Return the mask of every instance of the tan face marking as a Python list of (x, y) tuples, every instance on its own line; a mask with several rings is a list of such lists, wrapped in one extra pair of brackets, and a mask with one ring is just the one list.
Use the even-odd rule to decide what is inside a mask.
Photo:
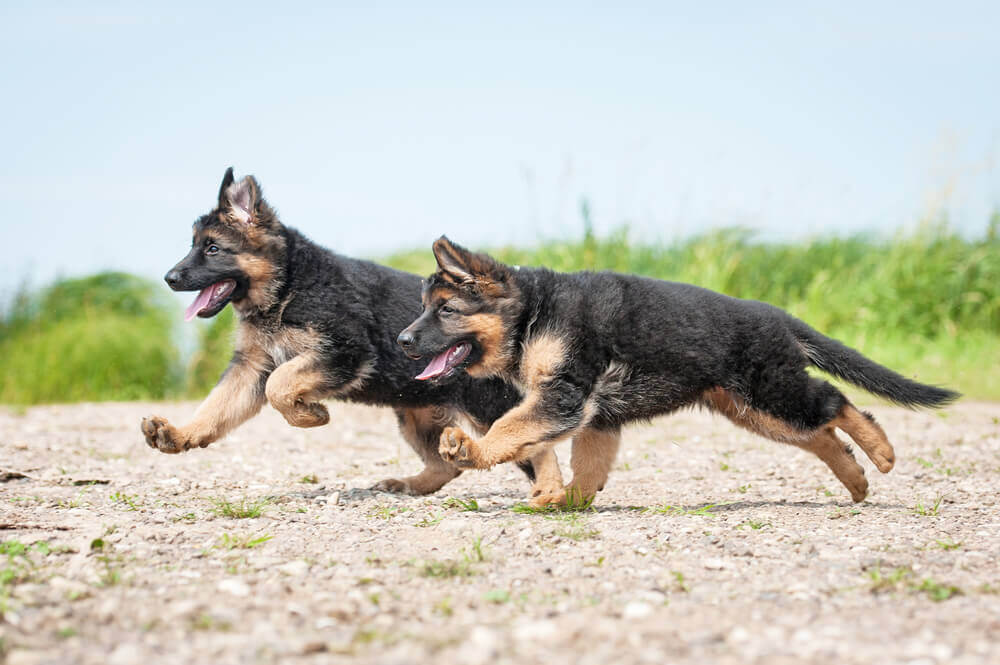
[(247, 277), (249, 281), (247, 300), (255, 306), (265, 309), (275, 302), (278, 285), (274, 279), (276, 271), (273, 262), (265, 258), (251, 254), (238, 254), (235, 259), (240, 269)]

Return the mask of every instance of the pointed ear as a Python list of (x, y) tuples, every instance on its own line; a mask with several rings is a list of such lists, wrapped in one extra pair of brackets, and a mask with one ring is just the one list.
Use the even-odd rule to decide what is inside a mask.
[(222, 197), (224, 202), (220, 207), (229, 209), (236, 218), (245, 223), (253, 223), (257, 206), (260, 199), (260, 191), (259, 186), (253, 176), (247, 176), (238, 182), (231, 184), (225, 188)]
[(454, 282), (459, 283), (470, 283), (474, 281), (474, 276), (466, 266), (471, 255), (469, 251), (453, 243), (446, 236), (442, 236), (433, 243), (433, 252), (440, 272)]
[(470, 286), (479, 291), (496, 295), (501, 292), (510, 275), (507, 267), (485, 254), (472, 252), (450, 241), (446, 236), (442, 236), (433, 244), (433, 250), (441, 275), (446, 279), (460, 285)]
[(225, 197), (226, 190), (232, 185), (235, 179), (233, 171), (233, 167), (228, 167), (225, 173), (219, 190), (218, 199), (218, 208), (223, 208), (228, 207), (228, 203)]

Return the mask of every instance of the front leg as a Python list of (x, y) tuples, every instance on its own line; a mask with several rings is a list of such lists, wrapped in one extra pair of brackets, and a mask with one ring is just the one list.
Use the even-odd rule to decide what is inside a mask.
[(163, 418), (155, 416), (143, 419), (141, 426), (147, 445), (164, 453), (175, 454), (194, 448), (207, 446), (258, 413), (264, 403), (264, 383), (267, 370), (259, 363), (253, 363), (247, 356), (238, 352), (216, 386), (197, 410), (190, 423), (181, 427), (176, 427)]
[(439, 452), (443, 458), (461, 468), (488, 469), (498, 464), (532, 458), (547, 451), (559, 440), (569, 436), (582, 425), (584, 414), (583, 392), (565, 381), (551, 381), (530, 391), (519, 405), (497, 420), (483, 437), (476, 442), (459, 427), (448, 427), (442, 433)]
[(329, 413), (327, 407), (318, 401), (333, 392), (331, 379), (324, 370), (318, 354), (311, 352), (306, 352), (295, 357), (277, 367), (267, 380), (265, 391), (267, 401), (282, 414), (288, 423), (294, 426), (304, 428), (322, 426), (329, 422)]

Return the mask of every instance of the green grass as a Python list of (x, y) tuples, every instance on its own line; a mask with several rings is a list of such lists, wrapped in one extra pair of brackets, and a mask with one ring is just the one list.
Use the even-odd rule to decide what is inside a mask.
[(245, 533), (241, 534), (237, 533), (232, 534), (224, 533), (219, 540), (216, 547), (226, 550), (241, 549), (252, 549), (267, 542), (274, 537), (270, 535), (253, 536), (253, 534)]
[[(767, 301), (785, 309), (821, 331), (859, 349), (877, 361), (921, 381), (951, 385), (971, 397), (1000, 399), (1000, 374), (990, 370), (1000, 362), (1000, 216), (996, 214), (986, 235), (971, 241), (942, 225), (926, 225), (917, 231), (888, 237), (861, 235), (846, 237), (822, 237), (799, 243), (756, 242), (749, 231), (734, 229), (718, 231), (670, 244), (632, 242), (624, 228), (603, 239), (589, 234), (577, 241), (544, 243), (534, 248), (484, 248), (505, 262), (525, 266), (546, 266), (556, 270), (605, 269), (697, 284), (736, 297)], [(386, 263), (421, 274), (429, 274), (435, 265), (429, 248), (393, 255)]]
[(218, 516), (234, 519), (240, 519), (257, 518), (261, 516), (270, 502), (265, 498), (252, 500), (245, 497), (237, 501), (232, 501), (222, 498), (213, 499), (213, 505), (212, 512)]
[[(692, 283), (737, 297), (767, 301), (785, 309), (821, 331), (855, 347), (878, 362), (924, 382), (945, 384), (977, 399), (1000, 399), (1000, 374), (992, 369), (1000, 364), (1000, 212), (980, 238), (966, 238), (942, 224), (927, 224), (914, 231), (887, 236), (820, 237), (800, 242), (762, 242), (744, 229), (721, 230), (670, 243), (635, 241), (626, 227), (601, 238), (587, 231), (578, 239), (542, 241), (531, 247), (481, 247), (509, 263), (565, 271), (606, 269)], [(180, 324), (180, 315), (163, 285), (120, 273), (102, 273), (87, 278), (61, 280), (42, 290), (23, 290), (0, 319), (0, 350), (6, 362), (0, 368), (0, 403), (20, 405), (88, 400), (160, 399), (177, 396), (202, 397), (227, 365), (232, 347), (234, 319), (231, 307), (211, 321), (199, 324), (199, 346), (185, 367), (181, 361), (174, 332)], [(426, 276), (435, 267), (429, 246), (386, 257), (385, 264)]]
[(35, 292), (24, 290), (16, 296), (13, 306), (0, 321), (0, 357), (5, 358), (0, 368), (0, 403), (19, 404), (113, 400), (162, 399), (177, 392), (182, 374), (178, 352), (172, 339), (171, 328), (177, 317), (172, 303), (165, 292), (152, 282), (123, 273), (102, 273), (88, 278), (62, 280), (45, 289)]

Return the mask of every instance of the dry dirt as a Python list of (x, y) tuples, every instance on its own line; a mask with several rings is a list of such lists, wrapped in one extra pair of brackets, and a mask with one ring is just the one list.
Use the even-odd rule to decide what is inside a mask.
[[(1000, 405), (963, 403), (940, 413), (916, 413), (888, 407), (873, 408), (896, 447), (898, 467), (885, 477), (862, 459), (873, 489), (867, 502), (855, 506), (825, 466), (804, 452), (762, 440), (706, 413), (689, 412), (628, 429), (611, 481), (590, 511), (527, 515), (519, 509), (529, 485), (514, 467), (464, 475), (431, 497), (401, 497), (364, 490), (381, 478), (414, 473), (421, 465), (397, 435), (391, 412), (333, 403), (333, 425), (314, 430), (294, 430), (270, 409), (211, 448), (171, 457), (147, 449), (138, 430), (141, 417), (155, 412), (181, 423), (195, 404), (106, 404), (32, 408), (25, 413), (0, 412), (0, 524), (3, 530), (0, 659), (12, 664), (299, 663), (771, 663), (1000, 663)], [(260, 517), (226, 517), (229, 507), (261, 510)], [(558, 448), (565, 469), (569, 450)]]

